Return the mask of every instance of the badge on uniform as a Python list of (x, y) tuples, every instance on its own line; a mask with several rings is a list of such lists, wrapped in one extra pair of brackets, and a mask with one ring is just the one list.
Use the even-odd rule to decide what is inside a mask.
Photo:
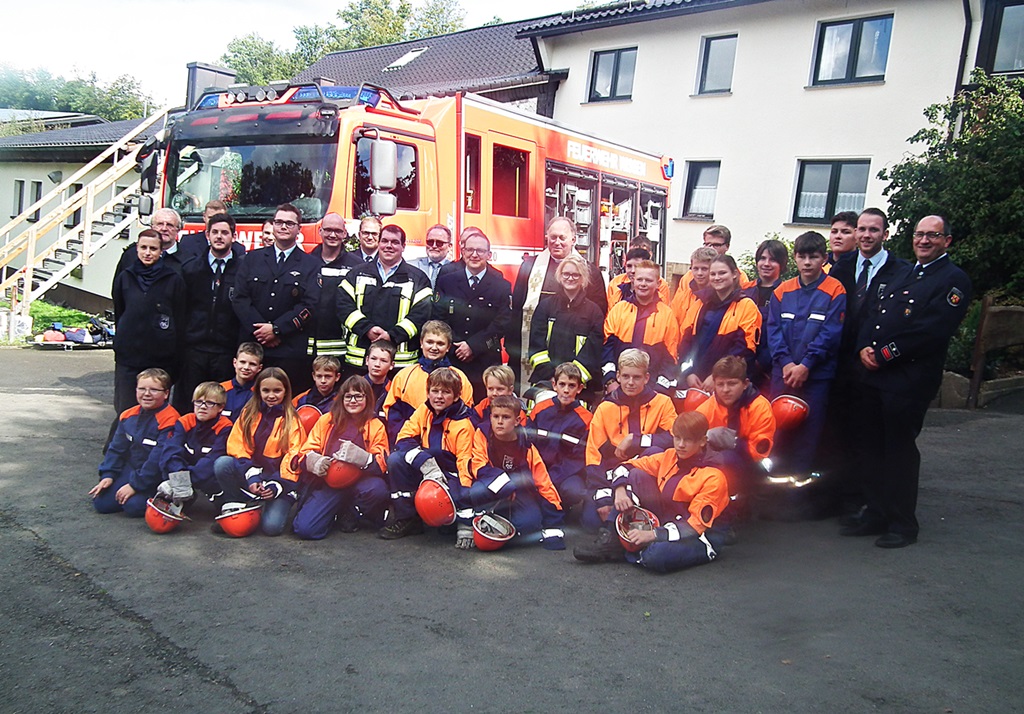
[(882, 357), (887, 361), (890, 361), (900, 355), (900, 353), (894, 342), (890, 342), (889, 344), (882, 347), (881, 352)]
[(161, 330), (168, 330), (170, 327), (170, 317), (166, 315), (161, 314), (159, 317), (158, 325)]
[(513, 459), (510, 455), (506, 454), (502, 456), (502, 468), (506, 471), (514, 470), (515, 464)]
[(887, 285), (886, 283), (881, 283), (878, 287), (877, 296), (879, 300), (883, 299), (885, 294), (885, 290)]
[(953, 307), (958, 307), (964, 298), (964, 294), (960, 289), (953, 287), (947, 296), (947, 303)]

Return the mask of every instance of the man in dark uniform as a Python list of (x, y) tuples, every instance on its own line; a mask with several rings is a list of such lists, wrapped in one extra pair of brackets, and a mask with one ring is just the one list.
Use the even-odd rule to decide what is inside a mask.
[(917, 264), (889, 283), (875, 313), (866, 317), (857, 340), (863, 370), (857, 385), (857, 409), (859, 421), (866, 508), (857, 520), (839, 531), (844, 536), (880, 535), (874, 544), (886, 548), (900, 548), (917, 541), (919, 526), (915, 515), (921, 458), (916, 443), (928, 406), (940, 387), (946, 352), (951, 338), (966, 313), (971, 294), (970, 278), (948, 258), (947, 250), (952, 239), (944, 217), (932, 215), (919, 220), (912, 237)]
[[(160, 234), (163, 254), (167, 261), (168, 266), (180, 272), (180, 268), (186, 257), (180, 254), (178, 240), (181, 224), (180, 215), (172, 208), (161, 208), (154, 211), (151, 220), (151, 228)], [(129, 265), (138, 262), (136, 243), (126, 246), (115, 268), (114, 279)]]
[(318, 230), (322, 242), (309, 255), (318, 262), (319, 269), (320, 300), (317, 310), (315, 335), (310, 335), (307, 353), (311, 356), (322, 355), (336, 356), (344, 365), (345, 345), (345, 332), (336, 310), (337, 293), (342, 279), (349, 271), (350, 265), (346, 263), (346, 253), (344, 249), (348, 234), (344, 219), (338, 213), (328, 213), (323, 219)]
[(238, 271), (233, 306), (241, 324), (239, 341), (258, 341), (264, 348), (264, 367), (280, 367), (288, 373), (294, 394), (312, 388), (311, 359), (307, 354), (307, 340), (313, 328), (316, 308), (321, 294), (318, 283), (319, 269), (318, 262), (296, 245), (301, 219), (301, 211), (290, 204), (283, 204), (276, 209), (274, 220), (275, 246), (258, 249), (246, 255)]
[[(509, 365), (515, 373), (517, 383), (526, 382), (524, 375), (529, 375), (530, 367), (525, 363), (530, 328), (533, 314), (541, 299), (556, 293), (557, 283), (555, 274), (558, 263), (573, 250), (577, 239), (576, 225), (568, 217), (556, 217), (550, 220), (545, 231), (546, 248), (536, 256), (527, 256), (519, 268), (513, 292), (512, 303), (513, 318), (506, 342), (506, 350), (509, 356)], [(590, 276), (586, 297), (596, 304), (603, 316), (608, 311), (605, 280), (598, 266), (588, 263)]]
[(511, 318), (511, 285), (498, 270), (488, 265), (491, 254), (489, 239), (481, 232), (475, 232), (466, 238), (461, 260), (444, 266), (437, 279), (433, 318), (447, 323), (453, 330), (453, 349), (448, 355), (453, 365), (464, 372), (472, 384), (474, 402), (479, 403), (487, 396), (482, 374), (487, 367), (501, 363), (501, 339), (506, 335)]
[(374, 216), (366, 216), (361, 219), (358, 233), (359, 247), (355, 250), (346, 252), (343, 256), (342, 261), (343, 265), (350, 267), (357, 267), (366, 263), (372, 263), (377, 259), (378, 247), (382, 226), (380, 219)]
[[(863, 489), (859, 476), (866, 468), (856, 464), (860, 451), (857, 441), (858, 417), (852, 408), (859, 375), (863, 370), (858, 352), (857, 338), (866, 316), (875, 315), (879, 301), (894, 278), (910, 268), (909, 263), (889, 253), (884, 246), (889, 236), (887, 216), (879, 208), (867, 208), (858, 216), (854, 213), (856, 251), (843, 254), (829, 274), (840, 281), (846, 291), (847, 305), (838, 359), (837, 372), (829, 399), (829, 410), (825, 436), (825, 447), (818, 452), (828, 456), (830, 479), (834, 486), (833, 503), (843, 514), (855, 514), (861, 510), (864, 502)], [(847, 225), (840, 220), (846, 214), (838, 214), (833, 226)]]
[(428, 277), (420, 270), (408, 264), (403, 258), (406, 236), (403, 228), (391, 224), (381, 230), (377, 259), (354, 268), (342, 279), (338, 294), (337, 311), (348, 331), (345, 362), (350, 370), (362, 371), (367, 351), (373, 341), (383, 339), (392, 342), (396, 348), (394, 369), (414, 365), (419, 356), (419, 331), (431, 314), (432, 292)]
[[(191, 256), (205, 254), (209, 244), (206, 228), (204, 230), (182, 236), (178, 241), (178, 250), (180, 254), (180, 258), (183, 263)], [(230, 213), (225, 203), (219, 200), (214, 200), (207, 203), (203, 212), (203, 220), (204, 226), (208, 225), (211, 216)], [(244, 247), (239, 243), (236, 257), (244, 252)]]
[(236, 278), (242, 257), (234, 252), (236, 223), (230, 215), (223, 213), (209, 217), (203, 234), (208, 242), (207, 250), (186, 259), (181, 268), (187, 291), (184, 351), (180, 376), (175, 385), (172, 404), (182, 415), (192, 412), (192, 397), (195, 387), (205, 381), (225, 382), (234, 376), (233, 359), (237, 349), (240, 325), (231, 302), (235, 289)]

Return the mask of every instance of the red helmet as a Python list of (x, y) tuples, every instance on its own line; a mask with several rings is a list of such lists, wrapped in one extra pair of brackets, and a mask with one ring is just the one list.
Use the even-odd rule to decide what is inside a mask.
[(307, 404), (301, 406), (297, 409), (297, 413), (299, 420), (303, 427), (305, 433), (308, 435), (311, 431), (313, 427), (322, 415), (321, 411), (317, 407)]
[(623, 547), (630, 552), (638, 552), (643, 548), (631, 542), (625, 537), (631, 532), (637, 530), (653, 530), (660, 525), (659, 518), (652, 512), (640, 507), (634, 507), (618, 513), (615, 524), (617, 533)]
[(516, 535), (516, 528), (509, 520), (492, 513), (485, 513), (475, 517), (473, 521), (473, 539), (478, 550), (485, 551), (493, 551), (501, 548)]
[(359, 468), (352, 464), (338, 460), (334, 460), (329, 466), (326, 474), (324, 478), (327, 485), (332, 488), (339, 489), (347, 488), (355, 484), (361, 476), (362, 472)]
[(677, 389), (674, 394), (673, 402), (678, 413), (693, 411), (701, 404), (711, 397), (709, 394), (701, 389), (692, 388), (686, 389)]
[(221, 514), (216, 517), (216, 521), (221, 526), (225, 533), (233, 537), (240, 538), (250, 535), (258, 528), (260, 522), (262, 503), (248, 504), (237, 502), (224, 504)]
[(146, 523), (154, 533), (163, 534), (168, 533), (176, 529), (184, 519), (184, 517), (170, 512), (167, 508), (169, 504), (165, 500), (151, 498), (147, 500), (147, 505), (144, 518)]
[(794, 428), (802, 423), (809, 414), (809, 405), (803, 400), (797, 397), (789, 395), (781, 395), (772, 400), (772, 409), (776, 422), (777, 429), (787, 429)]
[(49, 329), (43, 332), (43, 342), (62, 342), (66, 341), (66, 335), (61, 331), (53, 329)]
[(414, 499), (415, 507), (418, 514), (427, 525), (435, 527), (450, 525), (455, 522), (456, 510), (454, 502), (447, 488), (437, 481), (430, 479), (424, 479), (417, 490)]

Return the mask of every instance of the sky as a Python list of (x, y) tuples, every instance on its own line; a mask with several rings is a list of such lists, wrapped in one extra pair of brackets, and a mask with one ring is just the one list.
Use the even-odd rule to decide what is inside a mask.
[[(188, 63), (195, 61), (215, 64), (232, 38), (255, 32), (284, 49), (292, 49), (295, 40), (290, 29), (299, 25), (317, 25), (335, 21), (337, 10), (346, 5), (348, 0), (164, 0), (155, 3), (150, 0), (50, 0), (22, 4), (18, 20), (8, 19), (4, 40), (0, 45), (0, 63), (24, 70), (42, 68), (67, 79), (94, 73), (105, 84), (126, 73), (135, 76), (158, 105), (184, 103)], [(578, 0), (518, 0), (511, 6), (491, 0), (460, 0), (466, 12), (465, 27), (479, 26), (497, 15), (507, 22), (538, 17), (578, 6)]]

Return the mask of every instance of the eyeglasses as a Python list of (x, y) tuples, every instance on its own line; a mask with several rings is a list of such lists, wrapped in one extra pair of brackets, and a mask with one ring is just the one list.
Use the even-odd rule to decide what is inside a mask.
[(291, 229), (293, 229), (299, 226), (298, 222), (287, 220), (274, 219), (272, 224), (276, 227), (281, 227)]
[(429, 247), (445, 247), (449, 245), (446, 241), (431, 240), (427, 240), (425, 244)]
[(926, 239), (930, 241), (938, 241), (947, 237), (946, 234), (939, 232), (928, 232), (916, 231), (911, 235), (915, 239)]
[(159, 394), (164, 393), (170, 391), (162, 388), (136, 387), (136, 393), (141, 394)]
[(344, 229), (330, 228), (322, 228), (320, 229), (322, 234), (329, 235), (339, 235), (346, 236), (348, 232)]
[(356, 393), (352, 394), (345, 394), (342, 399), (346, 402), (358, 402), (365, 401), (365, 395), (360, 393)]
[(379, 237), (381, 232), (377, 232), (360, 230), (359, 235), (366, 237)]
[(468, 248), (463, 248), (462, 253), (472, 255), (483, 255), (488, 253), (490, 249), (478, 248), (470, 248), (466, 247)]
[(581, 279), (582, 275), (579, 273), (564, 272), (561, 274), (562, 280), (567, 279), (576, 280)]
[(201, 400), (197, 400), (192, 402), (195, 409), (204, 408), (210, 408), (218, 406), (224, 407), (224, 403), (209, 401)]

